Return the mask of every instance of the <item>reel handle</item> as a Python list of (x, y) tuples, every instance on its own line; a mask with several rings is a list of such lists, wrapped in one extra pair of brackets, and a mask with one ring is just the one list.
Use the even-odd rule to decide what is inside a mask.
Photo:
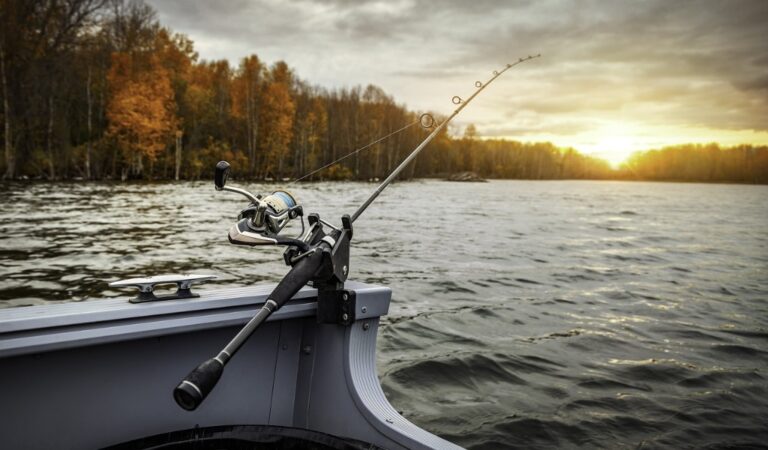
[(227, 181), (231, 168), (230, 164), (226, 161), (221, 161), (216, 164), (215, 171), (214, 182), (216, 190), (223, 190)]
[(231, 168), (230, 164), (226, 161), (219, 161), (215, 168), (214, 183), (216, 191), (228, 191), (238, 193), (245, 196), (247, 198), (253, 203), (259, 203), (259, 197), (258, 197), (247, 191), (234, 187), (226, 187), (226, 184)]

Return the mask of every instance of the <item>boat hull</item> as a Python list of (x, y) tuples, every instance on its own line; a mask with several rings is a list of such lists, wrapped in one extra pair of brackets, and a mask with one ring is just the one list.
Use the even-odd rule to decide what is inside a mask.
[(262, 305), (273, 286), (203, 293), (200, 298), (136, 304), (119, 299), (0, 310), (0, 396), (3, 400), (0, 433), (4, 448), (102, 448), (183, 430), (250, 425), (305, 430), (385, 448), (460, 448), (413, 425), (397, 413), (385, 398), (376, 375), (375, 348), (379, 317), (387, 313), (391, 292), (386, 288), (349, 282), (347, 288), (355, 290), (358, 315), (350, 326), (316, 323), (316, 291), (307, 287), (259, 328), (228, 365), (217, 387), (196, 411), (183, 411), (174, 401), (171, 393), (181, 378), (202, 361), (214, 355)]

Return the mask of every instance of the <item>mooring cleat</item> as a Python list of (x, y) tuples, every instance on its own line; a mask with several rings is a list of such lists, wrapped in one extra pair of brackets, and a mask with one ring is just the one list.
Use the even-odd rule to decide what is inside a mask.
[[(194, 298), (200, 296), (191, 292), (192, 284), (204, 282), (218, 277), (214, 275), (192, 274), (183, 275), (181, 274), (170, 274), (150, 277), (121, 280), (109, 283), (109, 287), (135, 287), (139, 289), (138, 297), (128, 300), (132, 303), (139, 303), (153, 301)], [(154, 290), (157, 285), (165, 285), (168, 284), (177, 284), (177, 291), (172, 294), (162, 295), (158, 296), (154, 294)]]

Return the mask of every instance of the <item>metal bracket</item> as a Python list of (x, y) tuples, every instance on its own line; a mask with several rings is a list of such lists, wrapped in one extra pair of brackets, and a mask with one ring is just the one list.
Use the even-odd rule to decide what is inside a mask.
[(349, 265), (350, 243), (352, 233), (351, 222), (348, 215), (344, 215), (342, 218), (343, 229), (333, 232), (329, 235), (334, 242), (331, 249), (325, 248), (323, 250), (324, 263), (313, 280), (315, 285), (329, 286), (327, 290), (334, 290), (341, 289), (349, 274)]
[[(109, 283), (109, 287), (135, 287), (139, 289), (138, 297), (128, 300), (132, 303), (139, 303), (164, 300), (194, 298), (200, 295), (192, 293), (191, 288), (193, 284), (202, 282), (217, 278), (217, 276), (213, 275), (190, 274), (188, 275), (172, 274), (141, 278), (136, 278), (117, 281)], [(157, 296), (153, 292), (156, 285), (177, 284), (177, 291), (172, 294)]]
[(356, 291), (343, 289), (337, 290), (330, 290), (318, 289), (317, 323), (330, 323), (344, 325), (350, 325), (355, 321), (356, 303)]

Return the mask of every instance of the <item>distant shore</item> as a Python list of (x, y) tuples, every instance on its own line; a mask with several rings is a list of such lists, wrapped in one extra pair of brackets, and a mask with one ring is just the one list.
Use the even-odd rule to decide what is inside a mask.
[[(479, 182), (508, 181), (525, 181), (542, 182), (565, 181), (603, 182), (666, 183), (709, 184), (754, 185), (768, 185), (768, 181), (751, 182), (747, 181), (716, 181), (669, 179), (607, 178), (542, 178), (538, 179), (526, 178), (498, 178), (492, 177), (483, 179)], [(124, 180), (107, 178), (95, 180), (87, 180), (75, 178), (50, 180), (45, 178), (37, 178), (24, 177), (11, 180), (0, 180), (0, 185), (23, 184), (27, 183), (34, 184), (56, 184), (60, 183), (69, 184), (77, 183), (100, 184), (155, 184), (202, 182), (212, 182), (213, 178), (183, 179), (178, 180), (157, 178), (153, 179), (130, 179)], [(368, 183), (374, 185), (380, 183), (380, 179), (346, 179), (342, 180), (303, 180), (298, 182), (293, 186), (310, 185), (325, 183)], [(269, 185), (284, 186), (292, 181), (290, 180), (236, 179), (232, 177), (232, 183), (255, 183)], [(442, 176), (425, 176), (398, 180), (398, 182), (417, 182), (423, 180), (453, 182)]]

